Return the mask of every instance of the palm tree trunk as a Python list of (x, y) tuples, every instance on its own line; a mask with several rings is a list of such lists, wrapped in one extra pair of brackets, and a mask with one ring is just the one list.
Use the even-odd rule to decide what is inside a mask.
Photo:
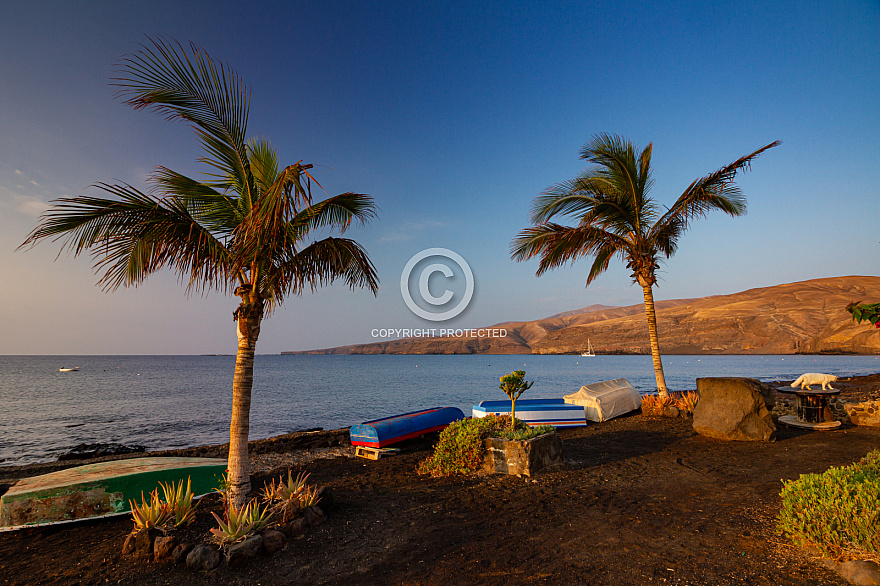
[(249, 421), (255, 348), (260, 328), (260, 320), (259, 316), (248, 319), (242, 314), (237, 321), (238, 346), (233, 384), (233, 395), (230, 431), (230, 445), (228, 459), (228, 492), (229, 503), (238, 511), (244, 505), (251, 490), (248, 449)]
[(655, 310), (652, 289), (651, 285), (642, 285), (644, 298), (645, 311), (648, 323), (650, 343), (653, 363), (655, 373), (657, 388), (660, 395), (664, 396), (668, 394), (661, 360), (657, 330), (657, 326)]

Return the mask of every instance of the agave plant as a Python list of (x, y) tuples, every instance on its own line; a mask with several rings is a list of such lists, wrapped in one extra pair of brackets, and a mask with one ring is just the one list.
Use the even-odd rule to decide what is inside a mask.
[(692, 414), (699, 400), (699, 395), (693, 391), (689, 391), (682, 394), (676, 398), (675, 406), (681, 411), (685, 411)]
[(220, 527), (209, 529), (216, 541), (223, 545), (233, 544), (244, 539), (250, 535), (267, 527), (272, 513), (268, 507), (261, 507), (257, 501), (251, 501), (242, 508), (237, 510), (234, 506), (230, 506), (227, 511), (228, 521), (224, 522), (216, 513), (211, 512)]
[(193, 504), (192, 505), (194, 496), (191, 487), (191, 477), (188, 477), (186, 486), (184, 487), (182, 478), (178, 484), (159, 482), (164, 492), (166, 506), (168, 510), (169, 516), (168, 523), (176, 527), (183, 525), (187, 525), (193, 522), (195, 515)]
[(274, 479), (264, 490), (264, 502), (288, 501), (298, 497), (307, 487), (306, 482), (310, 474), (301, 472), (294, 479), (292, 475), (292, 471), (288, 471), (288, 477), (286, 483), (282, 476), (276, 485)]
[(160, 499), (158, 493), (158, 488), (150, 493), (151, 500), (147, 501), (142, 491), (141, 498), (141, 504), (138, 504), (136, 500), (130, 502), (131, 510), (133, 519), (136, 529), (142, 529), (159, 528), (165, 526), (173, 516), (173, 512), (169, 508), (168, 504)]

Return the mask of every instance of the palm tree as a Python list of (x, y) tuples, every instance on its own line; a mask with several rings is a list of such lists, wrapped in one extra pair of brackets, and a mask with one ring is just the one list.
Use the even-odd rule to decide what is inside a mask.
[[(705, 216), (711, 210), (718, 209), (732, 216), (743, 215), (747, 209), (745, 197), (733, 181), (737, 171), (749, 169), (752, 160), (766, 150), (781, 143), (776, 141), (690, 184), (672, 206), (663, 213), (658, 203), (648, 195), (653, 183), (650, 164), (652, 149), (651, 143), (637, 156), (633, 144), (615, 135), (599, 134), (582, 148), (580, 157), (594, 165), (575, 178), (551, 187), (535, 200), (531, 212), (532, 226), (521, 231), (510, 246), (513, 260), (523, 261), (536, 256), (541, 257), (537, 275), (584, 257), (593, 259), (586, 281), (587, 286), (607, 269), (613, 257), (619, 256), (631, 271), (633, 280), (642, 287), (658, 392), (665, 395), (667, 391), (660, 355), (652, 288), (656, 283), (656, 273), (661, 255), (668, 258), (676, 252), (679, 238), (694, 219)], [(555, 216), (569, 216), (578, 222), (574, 227), (551, 222)]]
[[(352, 288), (365, 287), (377, 294), (378, 274), (364, 249), (354, 240), (328, 235), (334, 230), (341, 234), (355, 221), (363, 225), (377, 214), (371, 196), (348, 192), (319, 201), (312, 201), (310, 165), (299, 162), (280, 169), (276, 152), (267, 140), (245, 140), (250, 95), (237, 74), (193, 44), (188, 53), (179, 43), (150, 39), (150, 45), (122, 59), (120, 73), (113, 81), (126, 104), (190, 123), (205, 152), (200, 160), (210, 168), (201, 181), (162, 167), (157, 167), (150, 178), (151, 190), (145, 194), (131, 185), (99, 183), (95, 186), (112, 198), (81, 196), (57, 199), (21, 246), (31, 246), (46, 238), (63, 241), (63, 247), (76, 256), (89, 249), (104, 290), (137, 285), (158, 270), (168, 266), (191, 291), (232, 293), (241, 299), (234, 313), (238, 345), (234, 377), (228, 472), (230, 502), (238, 508), (246, 502), (250, 487), (247, 445), (255, 347), (263, 318), (283, 303), (286, 298), (340, 279)], [(316, 231), (326, 236), (315, 240)]]

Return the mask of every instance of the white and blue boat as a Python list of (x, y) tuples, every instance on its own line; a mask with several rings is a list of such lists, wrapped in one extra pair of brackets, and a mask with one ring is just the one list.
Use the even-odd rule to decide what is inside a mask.
[[(587, 425), (584, 406), (567, 404), (563, 398), (548, 398), (546, 399), (523, 399), (516, 402), (515, 416), (530, 426), (549, 425), (556, 427), (578, 427)], [(511, 401), (499, 400), (497, 401), (483, 401), (473, 407), (472, 413), (474, 417), (484, 417), (491, 414), (510, 415)]]

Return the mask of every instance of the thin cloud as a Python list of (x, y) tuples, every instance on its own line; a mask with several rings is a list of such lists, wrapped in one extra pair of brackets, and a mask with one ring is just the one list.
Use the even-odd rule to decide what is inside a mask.
[(392, 231), (380, 238), (380, 242), (399, 242), (412, 240), (422, 235), (430, 229), (445, 227), (442, 222), (430, 220), (420, 222), (413, 222), (402, 224)]

